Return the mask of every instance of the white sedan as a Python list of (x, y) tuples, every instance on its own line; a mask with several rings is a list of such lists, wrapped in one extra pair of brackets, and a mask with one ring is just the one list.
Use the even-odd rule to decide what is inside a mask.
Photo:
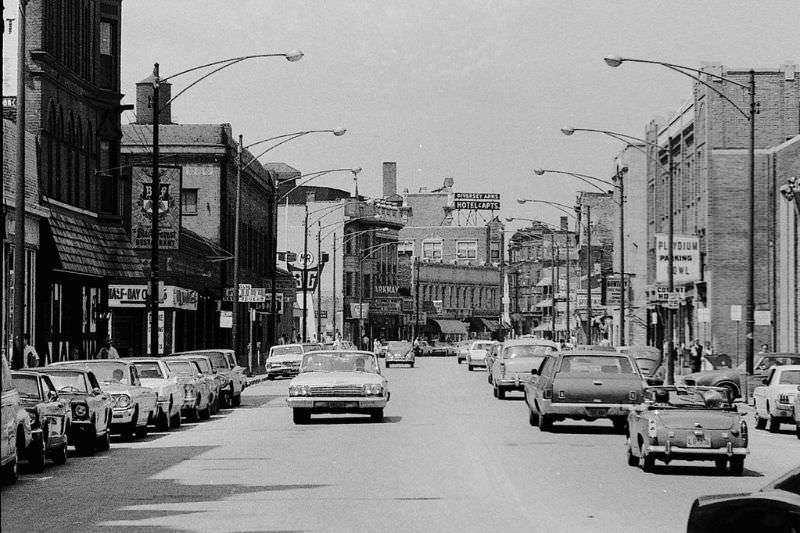
[(177, 374), (171, 372), (165, 361), (157, 358), (133, 358), (126, 360), (134, 364), (138, 371), (140, 380), (143, 386), (153, 389), (157, 395), (157, 408), (152, 421), (159, 429), (168, 430), (172, 427), (179, 427), (181, 423), (181, 411), (184, 401), (184, 389)]
[(784, 366), (775, 366), (769, 369), (763, 381), (764, 385), (756, 388), (753, 393), (755, 403), (756, 429), (762, 429), (766, 428), (771, 432), (778, 432), (782, 423), (795, 424), (794, 416), (795, 398), (798, 394), (798, 385), (800, 385), (800, 365), (786, 365)]
[(488, 349), (497, 342), (493, 341), (481, 340), (479, 341), (474, 341), (467, 350), (466, 359), (467, 366), (469, 371), (478, 366), (486, 367), (486, 357)]

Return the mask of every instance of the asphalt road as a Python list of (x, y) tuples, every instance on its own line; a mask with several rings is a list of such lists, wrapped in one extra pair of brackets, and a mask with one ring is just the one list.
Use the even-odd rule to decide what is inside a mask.
[(743, 478), (716, 474), (711, 463), (659, 463), (653, 475), (625, 465), (623, 436), (614, 433), (609, 422), (557, 424), (554, 433), (544, 433), (528, 425), (526, 408), (520, 393), (504, 401), (494, 399), (484, 372), (469, 372), (452, 359), (419, 358), (415, 368), (392, 368), (386, 371), (392, 392), (384, 424), (375, 424), (356, 416), (322, 416), (303, 426), (295, 426), (284, 400), (289, 380), (258, 384), (244, 392), (242, 408), (223, 411), (209, 421), (184, 425), (178, 430), (128, 442), (113, 438), (111, 451), (88, 457), (71, 456), (66, 466), (49, 466), (43, 474), (23, 474), (17, 485), (2, 488), (2, 531), (197, 531), (220, 532), (271, 531), (367, 532), (388, 531), (452, 532), (514, 531), (537, 532), (625, 531), (682, 532), (692, 500), (699, 495), (755, 490), (800, 463), (800, 444), (788, 425), (776, 435), (751, 429), (751, 451)]

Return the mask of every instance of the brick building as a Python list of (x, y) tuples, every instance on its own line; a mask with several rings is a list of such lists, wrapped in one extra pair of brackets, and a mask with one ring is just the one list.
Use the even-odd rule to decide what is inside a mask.
[[(159, 114), (160, 164), (166, 169), (174, 169), (178, 180), (170, 193), (172, 204), (180, 213), (175, 231), (177, 239), (160, 252), (160, 277), (166, 287), (167, 301), (160, 309), (163, 314), (163, 353), (187, 349), (231, 346), (231, 326), (222, 315), (232, 310), (233, 261), (238, 143), (229, 124), (176, 124), (171, 121), (170, 110), (166, 105)], [(273, 255), (275, 243), (275, 178), (245, 149), (242, 154), (239, 230), (239, 284), (250, 286), (261, 300), (271, 294), (271, 277), (276, 274), (279, 301), (294, 301), (294, 282), (285, 271), (274, 271)], [(123, 165), (129, 178), (124, 189), (125, 220), (138, 255), (149, 263), (151, 248), (149, 241), (139, 246), (135, 237), (137, 220), (142, 220), (142, 183), (136, 182), (137, 169), (148, 169), (152, 162), (152, 78), (137, 84), (137, 121), (123, 127)], [(282, 333), (291, 334), (291, 306), (276, 318), (276, 331), (272, 331), (267, 303), (240, 301), (238, 311), (238, 345), (235, 349), (241, 365), (247, 366), (247, 348), (250, 340), (255, 352), (260, 345), (262, 352)], [(148, 314), (145, 300), (129, 304), (117, 303), (115, 328), (129, 336), (135, 352), (144, 354), (147, 349)], [(170, 98), (170, 85), (161, 83), (163, 102)], [(149, 231), (149, 212), (144, 218), (144, 229)], [(133, 280), (127, 280), (123, 286), (138, 284)], [(182, 298), (171, 298), (172, 293), (183, 294)], [(256, 311), (251, 322), (251, 310)]]
[[(697, 338), (711, 343), (716, 353), (725, 353), (744, 361), (744, 325), (735, 320), (737, 307), (746, 305), (749, 194), (747, 189), (749, 121), (729, 102), (702, 84), (696, 82), (691, 98), (668, 121), (652, 121), (647, 130), (648, 140), (658, 144), (659, 150), (650, 149), (648, 160), (648, 283), (652, 295), (667, 281), (656, 277), (656, 235), (666, 235), (669, 217), (667, 164), (670, 151), (673, 159), (674, 199), (673, 210), (675, 233), (698, 242), (697, 266), (685, 280), (675, 283), (682, 297), (675, 314), (674, 340), (679, 345)], [(778, 156), (774, 149), (800, 133), (800, 76), (794, 63), (775, 69), (755, 70), (756, 96), (759, 106), (755, 121), (755, 311), (770, 312), (764, 325), (757, 323), (754, 329), (755, 347), (765, 343), (773, 346), (779, 335), (774, 276), (778, 269), (775, 244), (785, 228), (776, 224), (775, 215), (781, 209), (776, 180), (779, 173), (768, 171)], [(661, 302), (651, 301), (649, 317), (649, 342), (659, 346), (665, 341), (664, 319), (667, 310)], [(748, 109), (747, 91), (729, 83), (708, 79), (709, 83), (742, 109)], [(749, 83), (749, 69), (726, 68), (719, 64), (708, 63), (701, 68), (745, 84)], [(797, 164), (788, 146), (782, 160), (789, 166)], [(789, 171), (782, 167), (781, 175)], [(737, 332), (743, 333), (737, 342)]]

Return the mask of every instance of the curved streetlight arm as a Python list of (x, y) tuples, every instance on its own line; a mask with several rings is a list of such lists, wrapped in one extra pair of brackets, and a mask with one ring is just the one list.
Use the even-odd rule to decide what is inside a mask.
[(380, 231), (388, 231), (388, 228), (382, 228), (374, 228), (360, 231), (349, 234), (348, 233), (345, 239), (343, 235), (342, 241), (338, 244), (340, 245), (334, 247), (333, 251), (337, 250), (346, 243), (351, 241), (358, 236), (371, 232)]
[[(395, 245), (399, 245), (400, 241), (393, 241), (384, 243), (383, 243), (366, 248), (360, 251), (362, 255), (359, 260), (360, 263), (365, 259), (369, 257), (379, 249)], [(363, 252), (369, 252), (365, 254)]]
[(166, 81), (194, 71), (225, 63), (236, 63), (247, 59), (269, 57), (284, 57), (291, 61), (297, 61), (304, 55), (299, 51), (292, 51), (287, 53), (255, 54), (224, 59), (193, 67), (165, 77), (159, 77), (158, 81)]
[(348, 171), (353, 173), (354, 177), (361, 171), (361, 168), (339, 168), (314, 172), (302, 175), (294, 179), (298, 180), (304, 178), (309, 178), (295, 186), (278, 198), (278, 202), (283, 201), (289, 194), (311, 181), (319, 177), (330, 173)]
[(336, 129), (331, 129), (309, 130), (302, 131), (284, 134), (263, 139), (250, 144), (243, 148), (248, 149), (264, 143), (281, 139), (287, 139), (278, 144), (306, 135), (313, 133), (334, 133), (342, 136), (345, 132), (344, 128), (338, 128)]
[[(370, 219), (375, 220), (379, 220), (381, 216), (372, 215), (367, 216), (359, 217), (354, 218), (344, 221), (344, 224), (358, 220), (366, 220)], [(326, 232), (320, 236), (320, 241), (325, 239), (340, 227), (337, 225), (330, 230)], [(332, 213), (327, 213), (316, 220), (312, 223), (316, 223), (322, 220), (326, 216)]]
[(572, 172), (546, 169), (536, 169), (535, 174), (540, 175), (547, 173), (560, 174), (574, 177), (593, 187), (603, 194), (607, 193), (608, 191), (602, 188), (595, 183), (594, 182), (602, 183), (619, 189), (619, 185), (618, 185), (606, 180), (592, 176), (584, 174)]

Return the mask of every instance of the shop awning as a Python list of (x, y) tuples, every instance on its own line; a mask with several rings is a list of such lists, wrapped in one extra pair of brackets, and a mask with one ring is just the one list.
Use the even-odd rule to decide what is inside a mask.
[(500, 325), (498, 321), (484, 318), (477, 317), (473, 317), (470, 321), (470, 326), (473, 331), (486, 331), (493, 332), (500, 329)]
[(132, 247), (128, 235), (122, 226), (101, 223), (64, 213), (57, 209), (53, 209), (49, 221), (49, 227), (58, 257), (58, 264), (55, 268), (80, 275), (110, 279), (144, 279), (143, 263)]
[(434, 323), (440, 330), (442, 334), (451, 335), (467, 335), (467, 331), (464, 323), (458, 320), (438, 319), (429, 319), (428, 322)]

